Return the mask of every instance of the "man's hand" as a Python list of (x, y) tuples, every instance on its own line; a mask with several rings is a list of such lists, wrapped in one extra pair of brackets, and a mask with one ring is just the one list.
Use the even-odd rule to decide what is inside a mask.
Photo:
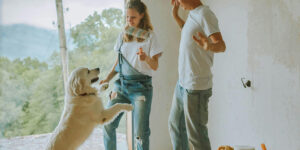
[(208, 37), (199, 32), (198, 33), (199, 39), (195, 36), (193, 36), (194, 41), (201, 47), (205, 50), (210, 51), (217, 53), (221, 52), (225, 52), (226, 48), (225, 42), (223, 40), (222, 36), (220, 32), (217, 32), (212, 34)]
[(171, 0), (171, 4), (174, 6), (177, 2), (178, 5), (178, 0)]
[(146, 54), (143, 50), (141, 47), (139, 50), (140, 51), (135, 54), (139, 55), (139, 59), (142, 61), (145, 61), (148, 56)]
[(180, 28), (180, 30), (182, 29), (185, 23), (185, 21), (181, 19), (178, 13), (180, 4), (178, 0), (171, 0), (171, 3), (173, 7), (172, 10), (172, 14), (173, 16)]
[(173, 16), (178, 16), (179, 4), (178, 0), (172, 0), (171, 3), (173, 7), (172, 10)]
[(194, 41), (201, 47), (205, 50), (209, 50), (210, 43), (209, 42), (208, 38), (200, 32), (197, 32), (197, 33), (199, 37), (199, 40), (194, 34), (193, 37)]

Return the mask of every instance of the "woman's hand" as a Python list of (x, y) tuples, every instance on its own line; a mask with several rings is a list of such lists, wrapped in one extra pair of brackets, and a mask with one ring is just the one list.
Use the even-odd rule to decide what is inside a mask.
[(144, 52), (142, 48), (139, 48), (139, 52), (135, 53), (140, 57), (138, 58), (142, 61), (145, 61), (148, 57), (145, 52)]
[(99, 84), (102, 85), (100, 84), (108, 83), (110, 81), (106, 79), (103, 80), (101, 80)]

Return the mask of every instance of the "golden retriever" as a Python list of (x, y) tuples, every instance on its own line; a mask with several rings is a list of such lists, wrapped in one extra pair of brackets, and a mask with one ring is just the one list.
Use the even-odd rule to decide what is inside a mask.
[(101, 99), (97, 95), (97, 90), (90, 85), (95, 82), (99, 79), (98, 76), (100, 72), (99, 68), (91, 70), (87, 68), (76, 68), (71, 74), (68, 83), (67, 92), (65, 98), (65, 103), (63, 113), (60, 120), (58, 125), (52, 135), (49, 141), (46, 150), (74, 150), (78, 148), (89, 136), (95, 127), (99, 124), (105, 124), (110, 122), (121, 112), (125, 111), (129, 111), (133, 109), (132, 105), (126, 104), (117, 104), (107, 109), (104, 108)]

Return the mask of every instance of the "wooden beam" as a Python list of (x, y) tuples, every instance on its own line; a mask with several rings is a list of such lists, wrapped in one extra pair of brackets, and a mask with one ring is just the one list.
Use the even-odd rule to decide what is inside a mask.
[(63, 11), (62, 0), (56, 0), (57, 19), (58, 27), (59, 36), (60, 46), (60, 50), (61, 58), (62, 68), (64, 84), (65, 93), (67, 92), (67, 88), (68, 74), (68, 56), (66, 44), (65, 28), (64, 25), (64, 18)]

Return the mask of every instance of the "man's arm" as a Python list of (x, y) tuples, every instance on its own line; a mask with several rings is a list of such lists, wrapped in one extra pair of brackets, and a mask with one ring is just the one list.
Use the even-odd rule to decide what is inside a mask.
[(209, 36), (209, 38), (212, 42), (213, 43), (209, 44), (209, 48), (208, 49), (214, 52), (225, 52), (226, 48), (226, 45), (224, 41), (223, 40), (222, 36), (220, 32), (216, 33), (215, 33)]
[[(212, 34), (207, 38), (206, 36), (199, 32), (198, 33), (199, 39), (195, 36), (193, 36), (194, 41), (201, 47), (205, 50), (211, 51), (217, 53), (221, 52), (225, 52), (226, 48), (226, 45), (224, 41), (223, 40), (221, 33), (219, 32)], [(210, 42), (209, 40), (210, 38)]]
[(179, 2), (176, 0), (172, 0), (172, 2), (171, 2), (173, 6), (172, 12), (173, 16), (180, 28), (180, 31), (182, 29), (185, 23), (185, 21), (181, 19), (179, 15), (178, 14), (179, 6)]

